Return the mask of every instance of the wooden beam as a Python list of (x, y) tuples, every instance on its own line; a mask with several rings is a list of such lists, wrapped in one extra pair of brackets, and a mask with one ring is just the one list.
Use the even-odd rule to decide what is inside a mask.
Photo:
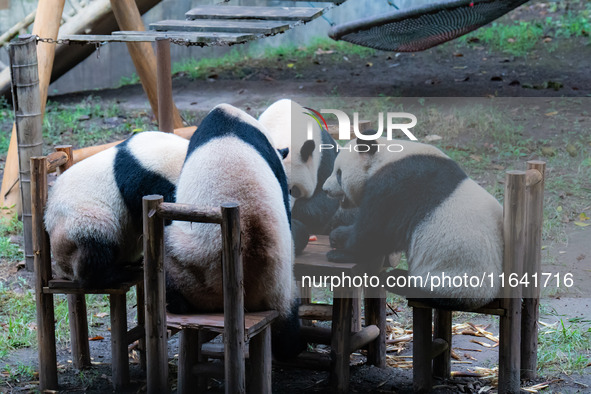
[[(156, 62), (156, 57), (153, 49), (150, 43), (140, 42), (128, 42), (127, 47), (149, 101), (154, 114), (158, 113), (157, 93)], [(111, 0), (111, 6), (119, 27), (122, 30), (141, 31), (145, 31), (139, 10), (134, 0)], [(173, 119), (175, 128), (183, 127), (183, 122), (177, 108), (173, 104)]]
[(196, 7), (185, 13), (186, 18), (190, 20), (199, 19), (247, 19), (270, 20), (284, 20), (308, 22), (323, 14), (324, 9), (315, 7), (295, 7), (235, 6), (201, 6)]

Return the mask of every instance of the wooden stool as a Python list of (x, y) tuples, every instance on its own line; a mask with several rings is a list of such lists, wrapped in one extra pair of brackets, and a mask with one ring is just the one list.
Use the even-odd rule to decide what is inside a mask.
[[(72, 163), (71, 147), (58, 147), (58, 152), (47, 157), (31, 158), (31, 174), (33, 241), (34, 256), (39, 352), (39, 371), (40, 391), (58, 389), (54, 313), (53, 294), (67, 294), (72, 347), (72, 359), (74, 367), (79, 369), (91, 365), (88, 338), (88, 327), (85, 294), (109, 294), (110, 300), (112, 366), (112, 381), (115, 389), (119, 389), (129, 382), (128, 344), (140, 339), (139, 348), (141, 352), (140, 363), (145, 368), (144, 341), (144, 306), (143, 277), (140, 272), (132, 281), (111, 288), (83, 288), (75, 281), (52, 279), (50, 243), (43, 221), (48, 190), (47, 173), (58, 168), (62, 171), (66, 170)], [(138, 324), (132, 329), (127, 331), (127, 315), (126, 294), (134, 285), (137, 290), (137, 304)]]
[[(525, 272), (530, 275), (537, 274), (540, 279), (541, 261), (541, 239), (543, 216), (543, 200), (545, 163), (540, 161), (528, 161), (526, 171), (508, 171), (506, 175), (504, 206), (504, 256), (503, 267), (506, 285), (510, 273), (517, 273), (520, 279)], [(503, 290), (503, 298), (499, 298), (473, 312), (500, 316), (499, 377), (499, 393), (517, 393), (520, 389), (520, 374), (525, 379), (535, 378), (537, 367), (537, 347), (540, 287), (525, 289), (523, 295), (520, 287), (511, 288), (507, 286)], [(415, 392), (430, 392), (432, 388), (432, 375), (443, 378), (449, 378), (451, 370), (450, 356), (452, 339), (452, 311), (435, 310), (435, 321), (434, 330), (432, 335), (432, 308), (418, 300), (409, 300), (408, 304), (413, 308), (413, 386)]]
[[(239, 209), (237, 205), (224, 205), (219, 209), (205, 211), (191, 205), (164, 203), (161, 196), (146, 196), (143, 201), (146, 302), (147, 315), (146, 324), (148, 383), (148, 393), (163, 393), (168, 391), (167, 382), (168, 365), (166, 328), (181, 330), (179, 361), (178, 393), (194, 393), (200, 384), (194, 373), (212, 374), (225, 377), (225, 393), (244, 393), (246, 389), (245, 359), (247, 355), (247, 343), (250, 351), (251, 376), (250, 391), (254, 393), (271, 393), (271, 324), (278, 315), (277, 311), (244, 312), (243, 274), (241, 261)], [(165, 313), (164, 250), (164, 219), (222, 224), (222, 254), (224, 313), (177, 315)], [(224, 354), (224, 366), (219, 368), (214, 364), (208, 363), (202, 345), (220, 333), (224, 335), (224, 343), (219, 352)]]
[[(305, 291), (300, 311), (300, 318), (304, 319), (325, 320), (332, 320), (332, 329), (306, 326), (302, 327), (302, 335), (312, 343), (331, 344), (330, 361), (330, 380), (333, 391), (340, 393), (348, 392), (349, 382), (349, 370), (350, 354), (358, 349), (367, 346), (367, 363), (382, 368), (386, 366), (386, 346), (385, 342), (386, 310), (386, 299), (385, 290), (380, 289), (379, 298), (365, 298), (365, 327), (361, 328), (360, 311), (360, 289), (341, 289), (334, 290), (333, 305), (310, 303), (309, 293)], [(302, 276), (348, 275), (352, 277), (363, 272), (360, 265), (354, 264), (342, 264), (326, 261), (326, 253), (331, 250), (327, 236), (318, 236), (318, 241), (310, 242), (302, 254), (295, 259), (294, 271), (297, 279), (301, 281)], [(308, 355), (301, 355), (302, 359), (306, 359)]]

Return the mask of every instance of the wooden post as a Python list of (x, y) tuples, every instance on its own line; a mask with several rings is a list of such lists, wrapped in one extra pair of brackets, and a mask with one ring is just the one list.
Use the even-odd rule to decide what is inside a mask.
[(140, 366), (143, 371), (146, 371), (146, 355), (145, 322), (145, 298), (144, 285), (143, 281), (136, 284), (136, 292), (137, 314), (137, 325), (143, 329), (144, 335), (139, 339), (138, 348), (140, 359)]
[(32, 196), (33, 240), (36, 297), (37, 331), (39, 354), (39, 391), (58, 389), (55, 333), (53, 295), (43, 293), (43, 289), (51, 278), (51, 262), (49, 238), (44, 226), (43, 215), (47, 199), (47, 172), (46, 161), (44, 157), (31, 158), (31, 169), (32, 179), (31, 190)]
[(272, 393), (272, 364), (271, 341), (271, 326), (267, 325), (263, 330), (250, 340), (249, 348), (249, 352), (251, 372), (250, 374), (252, 378), (249, 392), (256, 393)]
[(84, 294), (67, 294), (70, 334), (71, 342), (72, 360), (74, 368), (81, 369), (91, 366), (90, 352), (89, 348), (86, 300)]
[[(151, 44), (147, 42), (127, 42), (127, 47), (151, 106), (153, 112), (158, 119), (157, 76), (156, 78), (157, 63), (155, 54)], [(120, 30), (141, 31), (146, 31), (137, 6), (135, 0), (111, 0), (111, 5)], [(177, 108), (173, 105), (173, 109), (174, 128), (178, 128), (183, 127), (183, 122)]]
[(350, 350), (352, 311), (352, 302), (349, 291), (346, 289), (334, 288), (331, 349), (330, 384), (334, 393), (347, 393), (349, 388), (350, 366)]
[(434, 313), (434, 339), (440, 338), (444, 340), (448, 345), (447, 349), (433, 359), (433, 376), (440, 377), (446, 379), (450, 377), (451, 369), (451, 359), (452, 337), (452, 311), (436, 309)]
[(146, 327), (147, 381), (147, 392), (152, 394), (168, 393), (167, 381), (168, 377), (167, 333), (166, 328), (165, 297), (164, 250), (164, 221), (157, 213), (157, 208), (163, 201), (162, 196), (151, 195), (143, 198), (144, 270), (145, 305)]
[(351, 288), (352, 296), (352, 322), (351, 331), (356, 332), (361, 331), (362, 327), (361, 316), (361, 310), (362, 288)]
[(180, 331), (179, 351), (177, 385), (177, 392), (180, 394), (188, 394), (196, 391), (200, 392), (198, 389), (198, 383), (196, 375), (193, 372), (193, 367), (197, 364), (200, 352), (199, 343), (199, 330), (189, 328), (185, 328)]
[(432, 386), (432, 360), (431, 356), (432, 334), (432, 308), (413, 307), (413, 390), (417, 393), (426, 393), (431, 392)]
[(379, 328), (380, 332), (378, 337), (368, 345), (367, 358), (367, 363), (380, 368), (386, 368), (386, 292), (384, 288), (377, 289), (379, 297), (377, 298), (365, 298), (365, 326), (375, 325)]
[(171, 62), (170, 53), (170, 39), (166, 38), (156, 38), (157, 56), (157, 80), (158, 102), (158, 114), (159, 130), (165, 132), (172, 133), (174, 129), (173, 107), (174, 107), (172, 96)]
[(34, 261), (32, 241), (31, 197), (30, 174), (30, 157), (42, 155), (42, 131), (40, 105), (39, 86), (36, 52), (36, 37), (29, 35), (24, 35), (16, 42), (10, 45), (11, 70), (13, 85), (13, 103), (15, 115), (15, 123), (17, 132), (20, 182), (25, 255), (25, 267), (31, 272), (34, 268)]
[(239, 207), (235, 204), (225, 204), (221, 206), (222, 220), (222, 249), (224, 308), (224, 326), (225, 390), (226, 394), (245, 393), (245, 361), (244, 308), (243, 275), (243, 270), (241, 254), (240, 221)]
[[(16, 129), (15, 124), (13, 126), (10, 143), (3, 175), (2, 186), (0, 192), (0, 205), (9, 207), (16, 206), (16, 211), (20, 213), (21, 211), (20, 207), (21, 201), (18, 184), (19, 179), (18, 172), (18, 159)], [(37, 11), (32, 34), (40, 37), (56, 39), (57, 38), (65, 1), (66, 0), (43, 0), (38, 2)], [(40, 105), (41, 121), (45, 108), (55, 52), (55, 44), (43, 43), (39, 43), (36, 48), (37, 56)]]
[[(545, 161), (527, 161), (527, 170), (538, 170), (542, 176), (542, 180), (528, 187), (527, 194), (527, 222), (524, 272), (529, 274), (530, 280), (532, 274), (537, 274), (539, 284), (541, 273), (541, 242), (543, 218), (544, 179)], [(538, 330), (540, 286), (534, 288), (528, 286), (528, 291), (524, 294), (521, 325), (521, 378), (529, 380), (535, 379), (537, 368)]]
[(521, 287), (509, 287), (508, 276), (515, 273), (520, 279), (523, 267), (525, 231), (526, 207), (525, 190), (526, 180), (525, 171), (507, 171), (506, 176), (505, 194), (503, 219), (504, 251), (504, 263), (505, 285), (503, 289), (503, 297), (501, 301), (502, 308), (506, 310), (506, 315), (500, 317), (499, 376), (499, 393), (517, 393), (520, 389), (521, 305)]
[(120, 390), (129, 383), (129, 361), (127, 335), (127, 319), (126, 294), (110, 294), (110, 301), (111, 338), (112, 366), (112, 381), (115, 392)]

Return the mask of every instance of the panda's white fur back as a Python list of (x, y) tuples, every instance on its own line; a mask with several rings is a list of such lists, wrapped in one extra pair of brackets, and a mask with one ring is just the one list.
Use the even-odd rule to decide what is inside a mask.
[[(297, 187), (301, 193), (301, 198), (310, 198), (315, 191), (317, 183), (317, 175), (321, 159), (319, 148), (322, 141), (321, 130), (316, 121), (305, 113), (309, 112), (299, 104), (289, 99), (282, 99), (269, 106), (259, 117), (259, 122), (268, 130), (271, 142), (275, 148), (280, 149), (289, 148), (289, 152), (284, 162), (290, 190)], [(312, 125), (312, 134), (315, 148), (310, 158), (304, 163), (301, 158), (300, 149), (308, 138), (307, 131), (309, 121)]]
[[(197, 148), (188, 156), (179, 180), (175, 202), (194, 204), (204, 207), (217, 207), (226, 202), (238, 203), (240, 208), (245, 294), (245, 309), (252, 310), (276, 309), (283, 314), (287, 314), (292, 303), (293, 295), (292, 253), (291, 236), (281, 187), (269, 165), (254, 147), (232, 134), (212, 139)], [(221, 233), (219, 225), (175, 221), (167, 228), (166, 237), (167, 256), (166, 269), (170, 279), (188, 302), (201, 311), (220, 310), (223, 306), (221, 260)], [(253, 118), (228, 106), (217, 106), (229, 115), (237, 117), (261, 130), (261, 126)]]
[[(96, 248), (99, 253), (104, 244), (119, 246), (117, 255), (113, 263), (137, 261), (141, 256), (141, 228), (132, 225), (132, 218), (118, 187), (115, 177), (115, 159), (119, 148), (113, 147), (96, 154), (76, 164), (59, 176), (50, 190), (44, 218), (46, 227), (50, 237), (52, 253), (56, 261), (56, 270), (60, 276), (80, 280), (89, 280), (93, 279), (80, 277), (80, 266), (86, 259), (85, 252), (80, 249), (80, 242), (96, 241)], [(156, 173), (176, 184), (184, 159), (188, 144), (187, 140), (171, 134), (156, 132), (143, 132), (128, 139), (128, 145), (137, 160), (148, 170)]]

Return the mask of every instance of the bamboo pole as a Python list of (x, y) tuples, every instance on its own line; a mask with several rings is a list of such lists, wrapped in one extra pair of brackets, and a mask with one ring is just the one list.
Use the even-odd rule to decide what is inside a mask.
[(36, 9), (30, 13), (23, 19), (14, 25), (8, 30), (0, 36), (0, 46), (2, 46), (8, 42), (18, 34), (22, 29), (26, 29), (28, 26), (34, 22), (36, 13)]
[[(18, 155), (17, 150), (16, 127), (13, 125), (10, 144), (6, 159), (6, 163), (3, 176), (2, 185), (0, 192), (0, 206), (14, 207), (17, 212), (21, 212), (19, 188), (15, 186), (18, 184)], [(33, 34), (45, 38), (57, 38), (65, 1), (66, 0), (40, 0), (37, 9), (37, 15), (33, 29)], [(38, 69), (39, 77), (39, 92), (41, 107), (41, 121), (43, 116), (45, 108), (55, 52), (55, 45), (47, 43), (38, 43), (37, 48)], [(9, 214), (12, 214), (11, 210), (2, 210)]]
[(13, 84), (13, 104), (15, 115), (15, 125), (17, 132), (20, 182), (23, 226), (25, 253), (25, 265), (28, 271), (32, 271), (34, 267), (34, 261), (32, 239), (31, 199), (30, 178), (30, 157), (40, 156), (42, 152), (42, 132), (40, 107), (39, 86), (36, 53), (36, 37), (26, 34), (10, 46), (11, 71)]
[[(158, 108), (157, 79), (156, 74), (157, 66), (156, 57), (152, 45), (147, 42), (128, 42), (127, 47), (151, 106), (153, 112), (158, 117)], [(139, 11), (134, 0), (111, 0), (111, 6), (120, 30), (139, 31), (146, 31)], [(177, 108), (173, 104), (173, 113), (174, 127), (177, 128), (183, 127), (183, 122)]]

